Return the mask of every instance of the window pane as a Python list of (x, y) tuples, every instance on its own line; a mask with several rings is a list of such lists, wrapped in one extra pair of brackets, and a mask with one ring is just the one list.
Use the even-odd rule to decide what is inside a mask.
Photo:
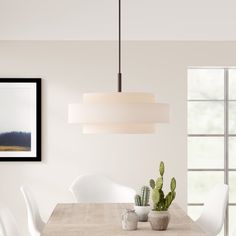
[(236, 69), (230, 69), (229, 72), (229, 99), (236, 99)]
[(229, 202), (232, 203), (236, 203), (236, 172), (234, 171), (229, 171)]
[(224, 181), (224, 173), (220, 171), (215, 172), (211, 171), (189, 171), (188, 174), (188, 203), (204, 203), (204, 200), (206, 195), (216, 184), (225, 182)]
[(191, 216), (191, 219), (195, 221), (196, 220), (198, 219), (201, 214), (203, 206), (188, 206), (188, 214), (190, 218)]
[(236, 168), (236, 137), (230, 137), (229, 140), (229, 168)]
[(218, 137), (189, 137), (188, 140), (188, 168), (223, 168), (224, 166), (224, 138)]
[(188, 133), (191, 134), (223, 134), (224, 132), (224, 106), (223, 102), (188, 102)]
[(188, 72), (188, 99), (204, 99), (202, 100), (211, 99), (224, 99), (224, 70), (222, 69), (189, 69)]
[(230, 234), (228, 234), (233, 236), (232, 232), (233, 233), (234, 230), (236, 233), (235, 229), (236, 231), (236, 220), (235, 222), (236, 216), (236, 206), (229, 206), (229, 230)]
[(236, 102), (229, 102), (229, 133), (232, 134), (236, 134)]

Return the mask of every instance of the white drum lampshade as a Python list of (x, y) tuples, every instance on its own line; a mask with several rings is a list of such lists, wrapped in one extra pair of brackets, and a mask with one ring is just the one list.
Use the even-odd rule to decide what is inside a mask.
[(117, 91), (112, 93), (87, 93), (83, 95), (83, 103), (69, 104), (69, 111), (68, 113), (69, 123), (79, 123), (83, 125), (83, 133), (151, 133), (155, 132), (155, 123), (164, 123), (169, 121), (169, 108), (168, 104), (162, 103), (155, 103), (155, 97), (153, 94), (136, 92), (133, 93), (127, 92), (118, 93)]
[(122, 92), (121, 50), (121, 0), (118, 0), (118, 30), (119, 34), (118, 39), (118, 92), (104, 93), (87, 93), (83, 95), (83, 104), (69, 104), (69, 123), (79, 123), (83, 125), (83, 133), (151, 133), (155, 132), (155, 123), (169, 122), (169, 108), (168, 104), (160, 103), (155, 103), (155, 96), (149, 93), (135, 92), (134, 93), (128, 92)]

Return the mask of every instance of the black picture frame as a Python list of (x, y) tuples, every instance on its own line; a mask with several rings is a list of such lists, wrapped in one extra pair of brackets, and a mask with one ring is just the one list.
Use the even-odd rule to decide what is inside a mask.
[[(8, 151), (8, 152), (0, 150), (0, 162), (36, 162), (34, 161), (39, 162), (42, 160), (41, 153), (41, 126), (42, 128), (41, 112), (42, 108), (41, 107), (41, 85), (42, 79), (40, 78), (0, 78), (0, 87), (4, 85), (8, 85), (14, 88), (14, 84), (20, 86), (18, 85), (27, 86), (31, 86), (32, 84), (33, 93), (34, 91), (33, 96), (35, 95), (34, 101), (35, 105), (35, 107), (33, 110), (35, 115), (34, 116), (34, 140), (34, 144), (32, 144), (32, 130), (30, 133), (30, 151)], [(32, 151), (32, 146), (34, 146), (34, 151)], [(6, 152), (7, 156), (4, 156)], [(30, 156), (31, 154), (32, 152), (32, 156)], [(17, 156), (14, 155), (17, 154)]]

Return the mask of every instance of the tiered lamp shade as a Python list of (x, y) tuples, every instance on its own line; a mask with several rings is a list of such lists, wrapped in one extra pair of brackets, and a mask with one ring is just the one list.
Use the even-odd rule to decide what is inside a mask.
[(151, 133), (155, 132), (155, 123), (164, 123), (169, 121), (169, 108), (168, 104), (160, 103), (155, 103), (155, 95), (148, 93), (132, 92), (121, 92), (123, 93), (114, 92), (112, 93), (87, 93), (83, 95), (83, 103), (69, 104), (69, 123), (79, 123), (83, 125), (83, 133)]

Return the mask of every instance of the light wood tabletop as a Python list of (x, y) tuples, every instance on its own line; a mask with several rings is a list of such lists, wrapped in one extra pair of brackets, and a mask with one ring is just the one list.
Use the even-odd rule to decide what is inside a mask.
[(43, 231), (42, 236), (147, 236), (151, 235), (166, 236), (204, 236), (206, 235), (199, 227), (196, 223), (192, 221), (178, 205), (174, 204), (173, 203), (170, 209), (171, 219), (167, 231), (152, 231), (149, 222), (139, 222), (137, 231), (123, 231), (121, 227), (121, 214), (125, 208), (132, 208), (133, 204), (111, 204), (58, 204), (55, 208), (50, 218)]

